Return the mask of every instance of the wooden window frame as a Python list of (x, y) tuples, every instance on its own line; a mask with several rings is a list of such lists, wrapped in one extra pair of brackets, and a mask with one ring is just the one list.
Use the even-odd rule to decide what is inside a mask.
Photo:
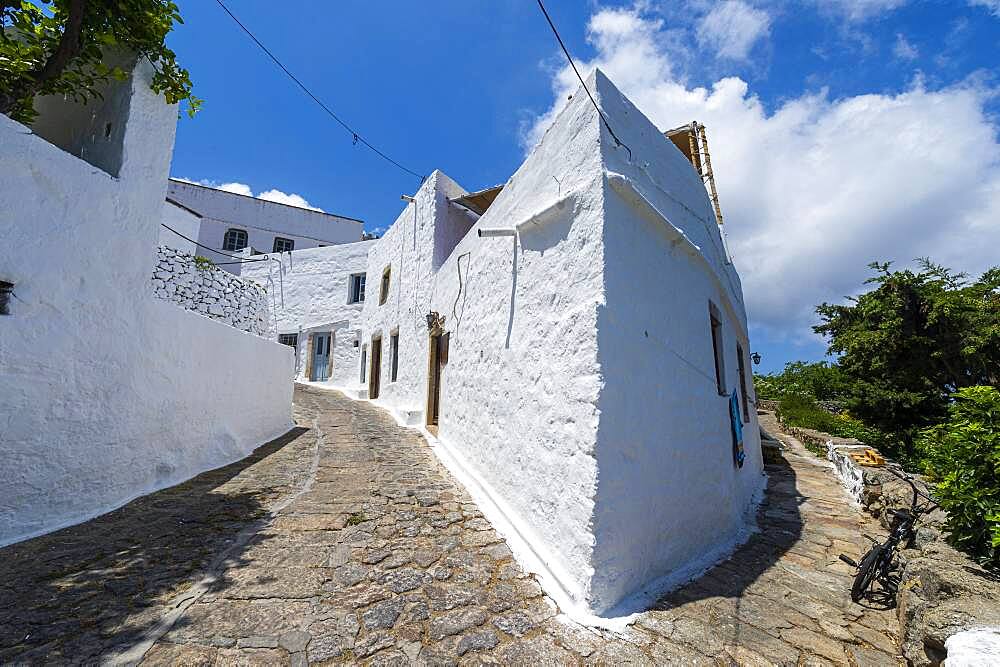
[(709, 305), (710, 325), (717, 391), (720, 396), (728, 396), (725, 383), (726, 379), (725, 377), (724, 346), (723, 326), (721, 314), (715, 304), (710, 301)]
[(391, 265), (386, 267), (383, 271), (380, 289), (379, 305), (383, 305), (386, 303), (390, 289), (391, 273)]
[[(280, 253), (283, 252), (290, 252), (294, 250), (295, 240), (276, 236), (274, 239), (272, 247), (272, 252)], [(279, 242), (280, 242), (282, 246), (279, 250)], [(283, 247), (287, 244), (287, 248)]]
[(743, 419), (744, 423), (749, 423), (750, 418), (748, 395), (748, 389), (746, 375), (746, 367), (744, 351), (741, 344), (737, 342), (736, 348), (739, 378), (742, 406)]
[(390, 382), (396, 382), (398, 375), (398, 357), (399, 335), (398, 331), (390, 333), (390, 345), (391, 363)]
[[(298, 335), (297, 333), (278, 333), (278, 342), (281, 344), (287, 345), (296, 349), (297, 349)], [(290, 338), (292, 342), (288, 342)]]
[[(349, 275), (349, 295), (348, 304), (365, 303), (366, 273), (362, 272)], [(355, 286), (356, 282), (358, 287), (356, 295), (355, 293)]]
[[(237, 228), (228, 228), (224, 235), (222, 247), (223, 251), (237, 252), (241, 251), (249, 245), (248, 231)], [(242, 235), (243, 245), (237, 248), (238, 242), (230, 243), (230, 235), (232, 234), (234, 239)]]

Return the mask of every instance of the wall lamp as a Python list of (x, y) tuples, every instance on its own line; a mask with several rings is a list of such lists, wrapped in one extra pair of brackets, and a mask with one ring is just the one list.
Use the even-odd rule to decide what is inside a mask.
[(754, 365), (759, 365), (761, 361), (761, 357), (760, 353), (756, 352), (754, 352), (750, 355), (751, 361), (752, 361)]
[(404, 194), (400, 196), (402, 200), (409, 203), (415, 203), (415, 198)]

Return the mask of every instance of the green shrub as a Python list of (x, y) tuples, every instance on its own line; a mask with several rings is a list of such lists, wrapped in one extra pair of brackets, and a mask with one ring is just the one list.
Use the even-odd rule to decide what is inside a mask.
[(797, 394), (789, 394), (781, 398), (776, 412), (779, 419), (784, 423), (793, 426), (821, 431), (835, 435), (831, 430), (836, 427), (834, 415), (820, 407), (812, 398)]
[(210, 270), (215, 266), (213, 262), (209, 259), (205, 257), (201, 256), (194, 256), (194, 263), (196, 268), (203, 271)]
[(869, 426), (845, 413), (834, 414), (819, 406), (816, 401), (804, 396), (792, 394), (782, 398), (777, 409), (777, 416), (787, 425), (820, 431), (833, 436), (855, 439), (877, 449), (884, 454), (900, 461), (906, 468), (913, 468), (909, 460), (900, 460), (901, 448), (896, 440), (889, 435)]
[(756, 393), (760, 398), (768, 400), (779, 400), (788, 395), (798, 395), (822, 401), (837, 400), (847, 396), (847, 386), (837, 365), (826, 362), (809, 363), (797, 361), (787, 363), (781, 373), (754, 376), (754, 384)]
[(917, 449), (924, 455), (926, 473), (936, 485), (935, 492), (940, 505), (949, 514), (946, 526), (949, 532), (949, 542), (986, 564), (995, 567), (1000, 566), (1000, 392), (988, 385), (959, 389), (948, 409), (948, 419), (942, 424), (924, 429), (917, 440)]

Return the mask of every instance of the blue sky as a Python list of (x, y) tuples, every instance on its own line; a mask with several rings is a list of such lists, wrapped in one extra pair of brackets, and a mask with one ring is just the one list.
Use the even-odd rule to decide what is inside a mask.
[[(744, 283), (751, 324), (752, 347), (764, 356), (763, 371), (775, 370), (793, 358), (820, 359), (825, 346), (809, 332), (812, 306), (858, 291), (869, 261), (888, 259), (904, 264), (923, 254), (973, 274), (1000, 258), (1000, 148), (997, 142), (997, 68), (1000, 49), (1000, 0), (949, 1), (859, 0), (595, 3), (550, 0), (547, 6), (570, 50), (584, 69), (598, 65), (655, 122), (666, 129), (696, 118), (707, 124), (730, 240)], [(418, 173), (440, 168), (470, 190), (505, 182), (572, 86), (570, 75), (536, 3), (528, 0), (405, 2), (298, 2), (291, 11), (260, 0), (230, 0), (229, 6), (321, 99), (376, 146)], [(184, 23), (168, 38), (206, 103), (195, 119), (179, 121), (172, 176), (244, 185), (256, 193), (295, 194), (323, 210), (363, 219), (370, 231), (387, 227), (401, 210), (400, 194), (413, 192), (419, 181), (373, 155), (322, 112), (255, 47), (214, 1), (180, 0)]]

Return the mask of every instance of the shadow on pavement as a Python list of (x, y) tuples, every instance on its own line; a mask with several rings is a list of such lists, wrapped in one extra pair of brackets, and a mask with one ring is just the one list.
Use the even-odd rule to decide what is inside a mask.
[[(291, 492), (307, 458), (300, 455), (307, 446), (306, 429), (299, 427), (263, 445), (239, 462), (202, 474), (186, 482), (137, 499), (118, 509), (90, 521), (0, 549), (0, 663), (96, 663), (98, 657), (134, 643), (156, 624), (171, 600), (186, 589), (239, 532), (265, 515), (275, 500)], [(243, 551), (238, 548), (228, 562), (240, 563)]]
[(700, 600), (717, 597), (740, 598), (746, 589), (774, 566), (789, 549), (798, 542), (802, 535), (804, 523), (800, 507), (807, 499), (797, 488), (795, 471), (783, 458), (778, 462), (764, 465), (768, 478), (765, 496), (757, 511), (757, 525), (759, 529), (727, 559), (712, 568), (699, 578), (660, 599), (652, 609), (666, 610)]

